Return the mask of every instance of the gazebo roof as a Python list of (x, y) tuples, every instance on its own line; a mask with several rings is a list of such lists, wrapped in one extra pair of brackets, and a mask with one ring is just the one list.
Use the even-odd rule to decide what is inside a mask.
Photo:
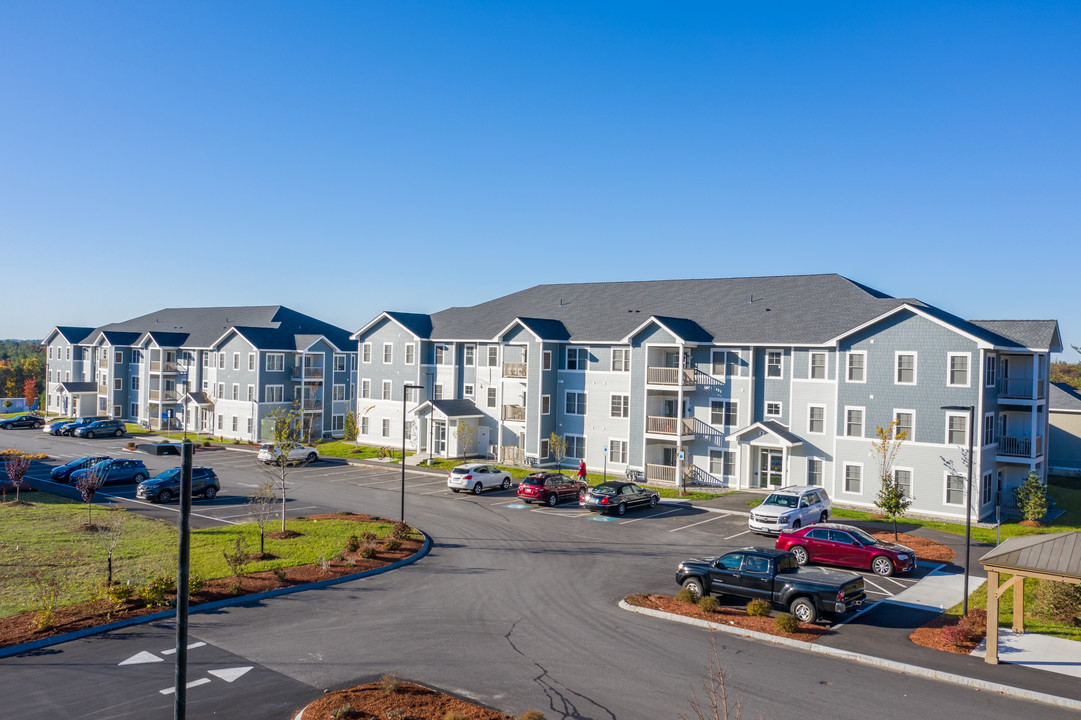
[(979, 559), (984, 568), (1028, 575), (1033, 574), (1060, 576), (1064, 581), (1081, 582), (1081, 532), (1073, 531), (1060, 533), (1009, 538)]

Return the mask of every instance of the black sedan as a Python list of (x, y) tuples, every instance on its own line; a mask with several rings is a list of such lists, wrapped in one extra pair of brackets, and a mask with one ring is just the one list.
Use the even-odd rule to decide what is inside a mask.
[(0, 419), (0, 429), (7, 430), (14, 428), (39, 428), (45, 424), (44, 418), (35, 415), (25, 414), (9, 418)]
[(630, 482), (611, 481), (602, 483), (581, 493), (579, 500), (580, 507), (595, 511), (612, 513), (622, 516), (628, 508), (638, 505), (647, 505), (652, 508), (656, 506), (660, 499), (659, 493), (655, 491)]
[(50, 478), (55, 482), (68, 482), (72, 473), (77, 470), (85, 469), (104, 461), (113, 459), (108, 456), (87, 456), (69, 462), (63, 465), (53, 468), (50, 473)]

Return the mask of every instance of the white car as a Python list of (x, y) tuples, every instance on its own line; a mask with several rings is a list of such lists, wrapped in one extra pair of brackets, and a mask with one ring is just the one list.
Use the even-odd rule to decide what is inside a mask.
[(292, 442), (278, 444), (274, 443), (266, 443), (262, 445), (258, 453), (258, 460), (266, 464), (278, 464), (283, 457), (286, 463), (309, 463), (319, 460), (318, 450), (314, 447)]
[(491, 465), (475, 463), (455, 467), (448, 475), (448, 487), (456, 493), (463, 489), (471, 490), (475, 494), (479, 494), (486, 488), (501, 488), (505, 490), (511, 488), (511, 478), (510, 474)]
[(824, 488), (813, 486), (787, 486), (779, 489), (770, 494), (760, 505), (752, 509), (748, 521), (749, 529), (754, 532), (764, 534), (778, 534), (784, 530), (795, 529), (815, 523), (826, 522), (831, 508), (831, 502)]

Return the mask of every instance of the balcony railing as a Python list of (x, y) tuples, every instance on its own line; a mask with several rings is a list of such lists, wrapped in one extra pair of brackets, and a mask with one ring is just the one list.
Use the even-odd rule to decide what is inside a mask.
[(108, 385), (104, 384), (98, 384), (98, 395), (108, 395)]
[(526, 410), (525, 406), (519, 405), (504, 405), (502, 409), (502, 419), (505, 421), (513, 421), (524, 422), (526, 418)]
[(693, 418), (683, 418), (652, 416), (648, 416), (646, 431), (648, 433), (670, 435), (674, 436), (678, 434), (684, 436), (694, 434)]
[(165, 372), (174, 373), (178, 371), (178, 364), (174, 361), (168, 361), (164, 362), (152, 360), (150, 363), (150, 371), (154, 373)]
[(1032, 437), (1003, 436), (998, 438), (997, 446), (999, 455), (1015, 457), (1032, 458), (1033, 447), (1042, 448), (1042, 436), (1036, 436), (1034, 445)]
[(292, 374), (293, 380), (317, 381), (323, 378), (323, 366), (304, 366), (303, 368), (299, 367), (294, 367)]
[(1043, 380), (1038, 380), (1034, 391), (1032, 378), (1005, 377), (998, 380), (997, 385), (998, 394), (1000, 398), (1021, 399), (1031, 400), (1036, 399), (1042, 399), (1044, 395), (1043, 389), (1044, 385)]
[(503, 377), (512, 378), (527, 378), (527, 364), (524, 362), (503, 362)]
[(108, 361), (108, 357), (101, 357), (98, 364), (100, 368), (107, 368), (109, 365)]
[(155, 401), (159, 400), (167, 402), (176, 402), (179, 398), (179, 393), (174, 390), (161, 391), (157, 389), (149, 389), (149, 399)]
[(301, 403), (303, 411), (319, 411), (323, 409), (323, 398), (304, 398)]
[(648, 367), (647, 382), (651, 384), (677, 386), (695, 386), (695, 373), (693, 369), (687, 368), (655, 367)]

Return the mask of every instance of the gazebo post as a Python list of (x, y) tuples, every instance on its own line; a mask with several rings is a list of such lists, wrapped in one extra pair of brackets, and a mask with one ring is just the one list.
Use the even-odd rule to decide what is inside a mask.
[(1018, 634), (1022, 634), (1025, 632), (1024, 625), (1024, 584), (1025, 576), (1016, 577), (1013, 587), (1013, 616), (1012, 631)]
[(999, 572), (992, 570), (988, 570), (987, 591), (987, 612), (985, 662), (989, 664), (998, 664), (998, 604), (999, 595), (998, 591), (999, 579)]

